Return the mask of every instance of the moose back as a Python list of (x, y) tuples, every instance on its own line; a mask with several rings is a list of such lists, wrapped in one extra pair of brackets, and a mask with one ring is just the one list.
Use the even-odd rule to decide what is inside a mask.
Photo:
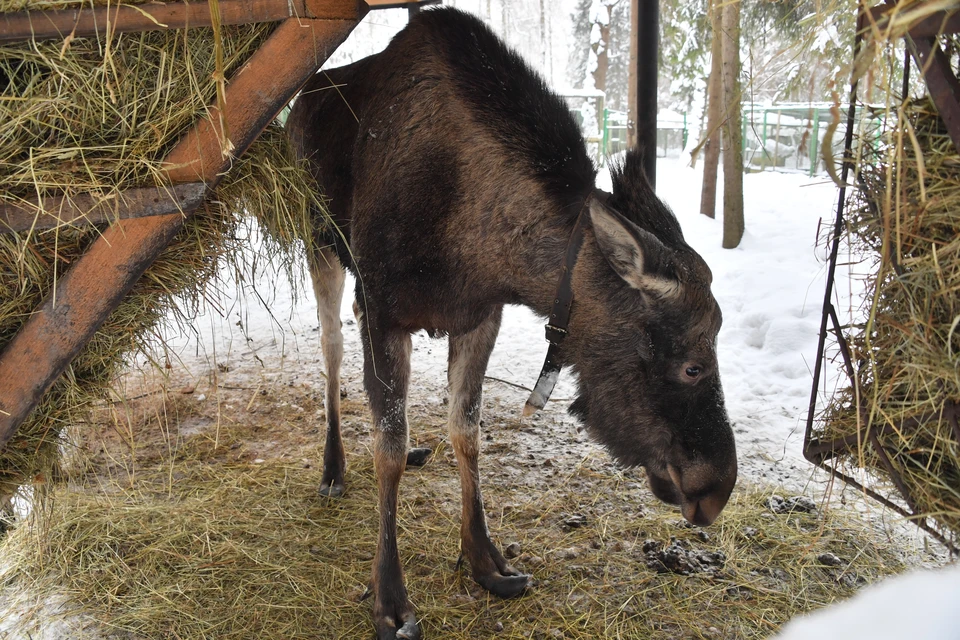
[(345, 461), (339, 419), (339, 372), (342, 356), (340, 307), (347, 268), (356, 275), (356, 306), (364, 352), (364, 382), (372, 412), (380, 529), (373, 569), (373, 616), (378, 638), (416, 638), (421, 635), (405, 588), (398, 550), (396, 515), (399, 483), (408, 453), (406, 399), (410, 378), (411, 333), (421, 330), (449, 337), (449, 428), (462, 486), (461, 546), (475, 581), (493, 593), (507, 598), (522, 593), (530, 578), (511, 567), (487, 533), (478, 467), (482, 380), (506, 304), (522, 304), (544, 317), (555, 315), (562, 296), (569, 316), (551, 349), (552, 367), (569, 366), (577, 374), (578, 392), (570, 410), (620, 464), (644, 467), (656, 497), (679, 506), (685, 518), (696, 525), (709, 525), (725, 506), (737, 476), (735, 445), (724, 404), (715, 352), (722, 314), (710, 291), (711, 271), (685, 242), (676, 218), (656, 196), (642, 173), (640, 152), (631, 151), (613, 171), (613, 194), (596, 191), (594, 168), (577, 125), (561, 99), (480, 21), (462, 12), (444, 8), (420, 12), (382, 53), (313, 77), (296, 102), (286, 125), (296, 153), (309, 163), (339, 230), (320, 240), (310, 259), (327, 370), (326, 395), (327, 430), (321, 494), (338, 497), (344, 490)]

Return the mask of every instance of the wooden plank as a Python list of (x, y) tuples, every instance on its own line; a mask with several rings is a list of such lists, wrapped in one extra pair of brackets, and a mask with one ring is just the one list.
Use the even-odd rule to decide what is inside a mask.
[[(911, 25), (908, 34), (914, 38), (927, 38), (947, 34), (952, 34), (960, 32), (960, 13), (957, 9), (937, 11)], [(870, 8), (869, 12), (874, 23), (881, 29), (887, 29), (890, 18), (898, 14), (894, 12), (896, 5), (888, 3), (884, 3)]]
[[(108, 228), (59, 281), (56, 300), (46, 299), (0, 354), (0, 449), (5, 445), (48, 389), (181, 228), (186, 217), (178, 214), (126, 220)], [(224, 117), (233, 136), (236, 156), (241, 154), (355, 27), (357, 20), (315, 20), (286, 19), (229, 82)], [(167, 156), (168, 176), (175, 182), (191, 182), (200, 177), (212, 189), (231, 166), (233, 158), (221, 151), (217, 108), (210, 107), (211, 114), (190, 131)]]
[(121, 219), (190, 212), (197, 208), (203, 201), (207, 188), (203, 182), (174, 185), (170, 187), (140, 188), (129, 189), (107, 198), (90, 195), (81, 195), (69, 198), (63, 196), (51, 197), (19, 204), (9, 203), (0, 205), (0, 233), (13, 233), (32, 230), (50, 229), (65, 226), (86, 226), (94, 224), (111, 223)]
[(438, 4), (442, 0), (365, 0), (371, 9), (407, 8), (414, 8), (426, 5)]
[[(61, 10), (34, 11), (0, 14), (0, 43), (26, 40), (61, 39), (72, 33), (76, 38), (125, 32), (204, 27), (212, 26), (210, 7), (207, 2), (172, 2)], [(221, 24), (228, 25), (278, 21), (297, 16), (307, 16), (305, 0), (219, 0)], [(344, 6), (343, 2), (331, 2), (327, 4)]]
[(960, 84), (953, 72), (947, 56), (933, 38), (914, 38), (907, 37), (908, 47), (923, 75), (929, 89), (930, 94), (956, 148), (960, 151)]

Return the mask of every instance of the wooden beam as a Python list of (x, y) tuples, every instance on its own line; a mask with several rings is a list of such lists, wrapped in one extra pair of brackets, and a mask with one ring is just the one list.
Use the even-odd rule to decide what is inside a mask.
[(176, 213), (186, 213), (195, 210), (203, 201), (207, 188), (203, 182), (174, 185), (170, 187), (136, 188), (123, 191), (108, 198), (86, 195), (71, 197), (58, 196), (25, 202), (0, 204), (0, 233), (14, 233), (23, 231), (48, 229), (66, 226), (83, 226), (114, 222), (118, 220)]
[(931, 96), (953, 142), (956, 149), (960, 150), (960, 83), (953, 72), (949, 60), (934, 38), (915, 38), (907, 37), (907, 45), (926, 82)]
[(367, 5), (372, 9), (405, 8), (416, 8), (420, 6), (427, 5), (438, 4), (442, 0), (366, 0)]
[[(127, 32), (206, 27), (212, 26), (211, 8), (208, 2), (169, 2), (76, 9), (20, 12), (0, 14), (0, 43), (29, 40), (62, 39), (72, 34), (76, 38)], [(360, 19), (367, 9), (360, 1), (346, 2), (340, 0), (219, 0), (220, 24), (229, 25), (279, 21), (294, 17), (328, 19)]]
[[(914, 38), (923, 38), (936, 37), (940, 35), (960, 33), (960, 12), (956, 9), (950, 10), (940, 10), (912, 24), (907, 32)], [(894, 12), (896, 4), (885, 3), (870, 8), (869, 12), (874, 23), (881, 29), (888, 29), (890, 17), (902, 15)]]
[[(0, 449), (6, 444), (43, 395), (185, 223), (185, 216), (178, 214), (125, 220), (108, 228), (58, 282), (56, 301), (47, 298), (0, 354)], [(229, 82), (224, 117), (232, 136), (234, 155), (222, 152), (218, 112), (215, 107), (177, 145), (166, 158), (168, 177), (174, 182), (191, 182), (201, 179), (212, 189), (231, 166), (234, 157), (241, 154), (356, 26), (356, 20), (313, 20), (291, 19), (284, 21)]]

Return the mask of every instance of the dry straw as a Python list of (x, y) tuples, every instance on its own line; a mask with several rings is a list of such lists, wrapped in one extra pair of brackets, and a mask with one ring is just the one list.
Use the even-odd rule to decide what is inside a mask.
[[(120, 34), (104, 37), (0, 45), (0, 201), (18, 202), (39, 196), (92, 194), (107, 199), (124, 188), (163, 185), (160, 162), (166, 153), (217, 98), (217, 78), (229, 77), (271, 33), (273, 24), (221, 28), (218, 38), (212, 29)], [(248, 216), (264, 221), (274, 240), (266, 244), (267, 253), (289, 266), (302, 246), (297, 238), (312, 238), (308, 210), (320, 206), (306, 172), (288, 158), (283, 135), (275, 124), (239, 161), (201, 212), (194, 216), (72, 364), (0, 455), (0, 503), (25, 482), (43, 482), (56, 467), (58, 438), (65, 426), (84, 422), (88, 408), (101, 396), (129, 355), (156, 331), (157, 322), (170, 315), (189, 317), (204, 299), (204, 289), (245, 238), (241, 228)], [(57, 280), (98, 236), (98, 229), (63, 227), (14, 235), (0, 233), (0, 348), (9, 341), (41, 300), (55, 292)], [(0, 2), (0, 11), (73, 6), (81, 3), (20, 2)]]
[[(835, 396), (822, 418), (821, 435), (826, 438), (850, 438), (860, 445), (844, 462), (902, 479), (908, 504), (921, 516), (931, 516), (948, 536), (960, 533), (960, 434), (955, 407), (960, 398), (960, 164), (960, 156), (931, 103), (926, 100), (904, 104), (876, 148), (871, 137), (861, 172), (859, 204), (850, 215), (849, 228), (854, 250), (873, 257), (868, 266), (863, 322), (856, 327), (850, 342), (856, 374), (855, 384)], [(870, 433), (876, 434), (883, 455), (869, 443)]]
[[(294, 434), (310, 434), (301, 412), (282, 412), (297, 403), (310, 414), (316, 405), (286, 386), (271, 391), (269, 416), (237, 408), (221, 417), (232, 426), (218, 433), (179, 429), (178, 423), (197, 425), (204, 414), (194, 396), (165, 397), (155, 406), (125, 405), (134, 416), (128, 441), (113, 437), (87, 445), (98, 454), (72, 484), (59, 486), (44, 526), (15, 528), (0, 552), (15, 568), (0, 577), (36, 602), (58, 594), (111, 630), (148, 638), (363, 638), (371, 635), (370, 600), (360, 601), (369, 578), (377, 532), (376, 483), (370, 455), (360, 443), (348, 440), (349, 488), (342, 500), (322, 499), (317, 492), (321, 470), (296, 460), (321, 458), (315, 446), (292, 454)], [(427, 466), (404, 475), (399, 512), (399, 540), (407, 583), (426, 635), (432, 638), (766, 638), (792, 616), (848, 596), (863, 584), (903, 569), (895, 548), (857, 517), (833, 512), (785, 512), (767, 493), (741, 486), (717, 523), (705, 531), (685, 524), (674, 508), (656, 504), (639, 472), (619, 472), (603, 454), (589, 454), (577, 464), (549, 469), (502, 445), (520, 425), (514, 419), (499, 425), (494, 447), (536, 481), (533, 489), (500, 482), (495, 455), (486, 456), (482, 469), (491, 528), (499, 542), (519, 545), (514, 565), (535, 575), (536, 585), (522, 598), (505, 601), (489, 596), (455, 565), (459, 549), (459, 489), (455, 460), (443, 437), (444, 407), (437, 403), (418, 416), (418, 438), (438, 443)], [(259, 464), (236, 461), (244, 443), (263, 436), (266, 421), (291, 434), (278, 457)], [(343, 404), (348, 426), (367, 421), (364, 408), (348, 397)], [(20, 632), (35, 633), (50, 619), (24, 619)], [(104, 417), (98, 432), (110, 435), (114, 422)]]

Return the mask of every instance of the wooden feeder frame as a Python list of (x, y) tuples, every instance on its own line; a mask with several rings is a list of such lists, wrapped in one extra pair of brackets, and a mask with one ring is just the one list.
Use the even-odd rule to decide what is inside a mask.
[[(186, 133), (164, 159), (169, 187), (127, 190), (109, 202), (88, 197), (43, 199), (24, 206), (0, 206), (0, 227), (5, 221), (12, 232), (23, 228), (25, 220), (47, 227), (84, 221), (92, 224), (116, 219), (58, 281), (56, 299), (45, 299), (0, 354), (0, 450), (4, 447), (41, 398), (182, 227), (234, 163), (337, 48), (371, 8), (408, 7), (412, 11), (436, 0), (380, 0), (219, 0), (219, 24), (279, 23), (278, 27), (233, 76), (227, 86), (224, 113), (211, 104), (203, 117)], [(195, 2), (8, 13), (0, 15), (0, 42), (112, 35), (118, 32), (176, 29), (212, 26), (214, 5)], [(234, 150), (225, 153), (223, 131), (229, 131)]]
[[(857, 81), (855, 76), (851, 86), (839, 196), (830, 252), (819, 339), (804, 439), (803, 454), (806, 459), (903, 516), (940, 541), (954, 554), (960, 553), (955, 543), (929, 522), (929, 518), (921, 513), (909, 489), (879, 441), (879, 436), (894, 430), (890, 424), (871, 424), (868, 415), (862, 414), (862, 422), (867, 425), (862, 432), (841, 438), (823, 439), (814, 436), (813, 427), (827, 335), (832, 333), (837, 342), (846, 373), (852, 385), (856, 385), (856, 370), (832, 300), (840, 239), (843, 230), (846, 187), (850, 171), (855, 167), (852, 148), (857, 89)], [(904, 97), (907, 92), (911, 57), (921, 71), (929, 92), (956, 148), (960, 151), (960, 84), (937, 40), (940, 35), (960, 33), (960, 12), (952, 10), (936, 12), (912, 27), (905, 37), (907, 53), (904, 63)], [(852, 454), (860, 447), (870, 445), (906, 503), (907, 509), (874, 490), (865, 486), (830, 463), (831, 458)], [(862, 39), (876, 28), (883, 28), (897, 9), (896, 0), (888, 1), (870, 8), (860, 5), (853, 54), (854, 62), (858, 56)], [(960, 405), (951, 401), (946, 403), (942, 418), (949, 421), (956, 437), (960, 443)], [(912, 430), (927, 419), (939, 419), (940, 414), (907, 419), (896, 425), (897, 429)]]

